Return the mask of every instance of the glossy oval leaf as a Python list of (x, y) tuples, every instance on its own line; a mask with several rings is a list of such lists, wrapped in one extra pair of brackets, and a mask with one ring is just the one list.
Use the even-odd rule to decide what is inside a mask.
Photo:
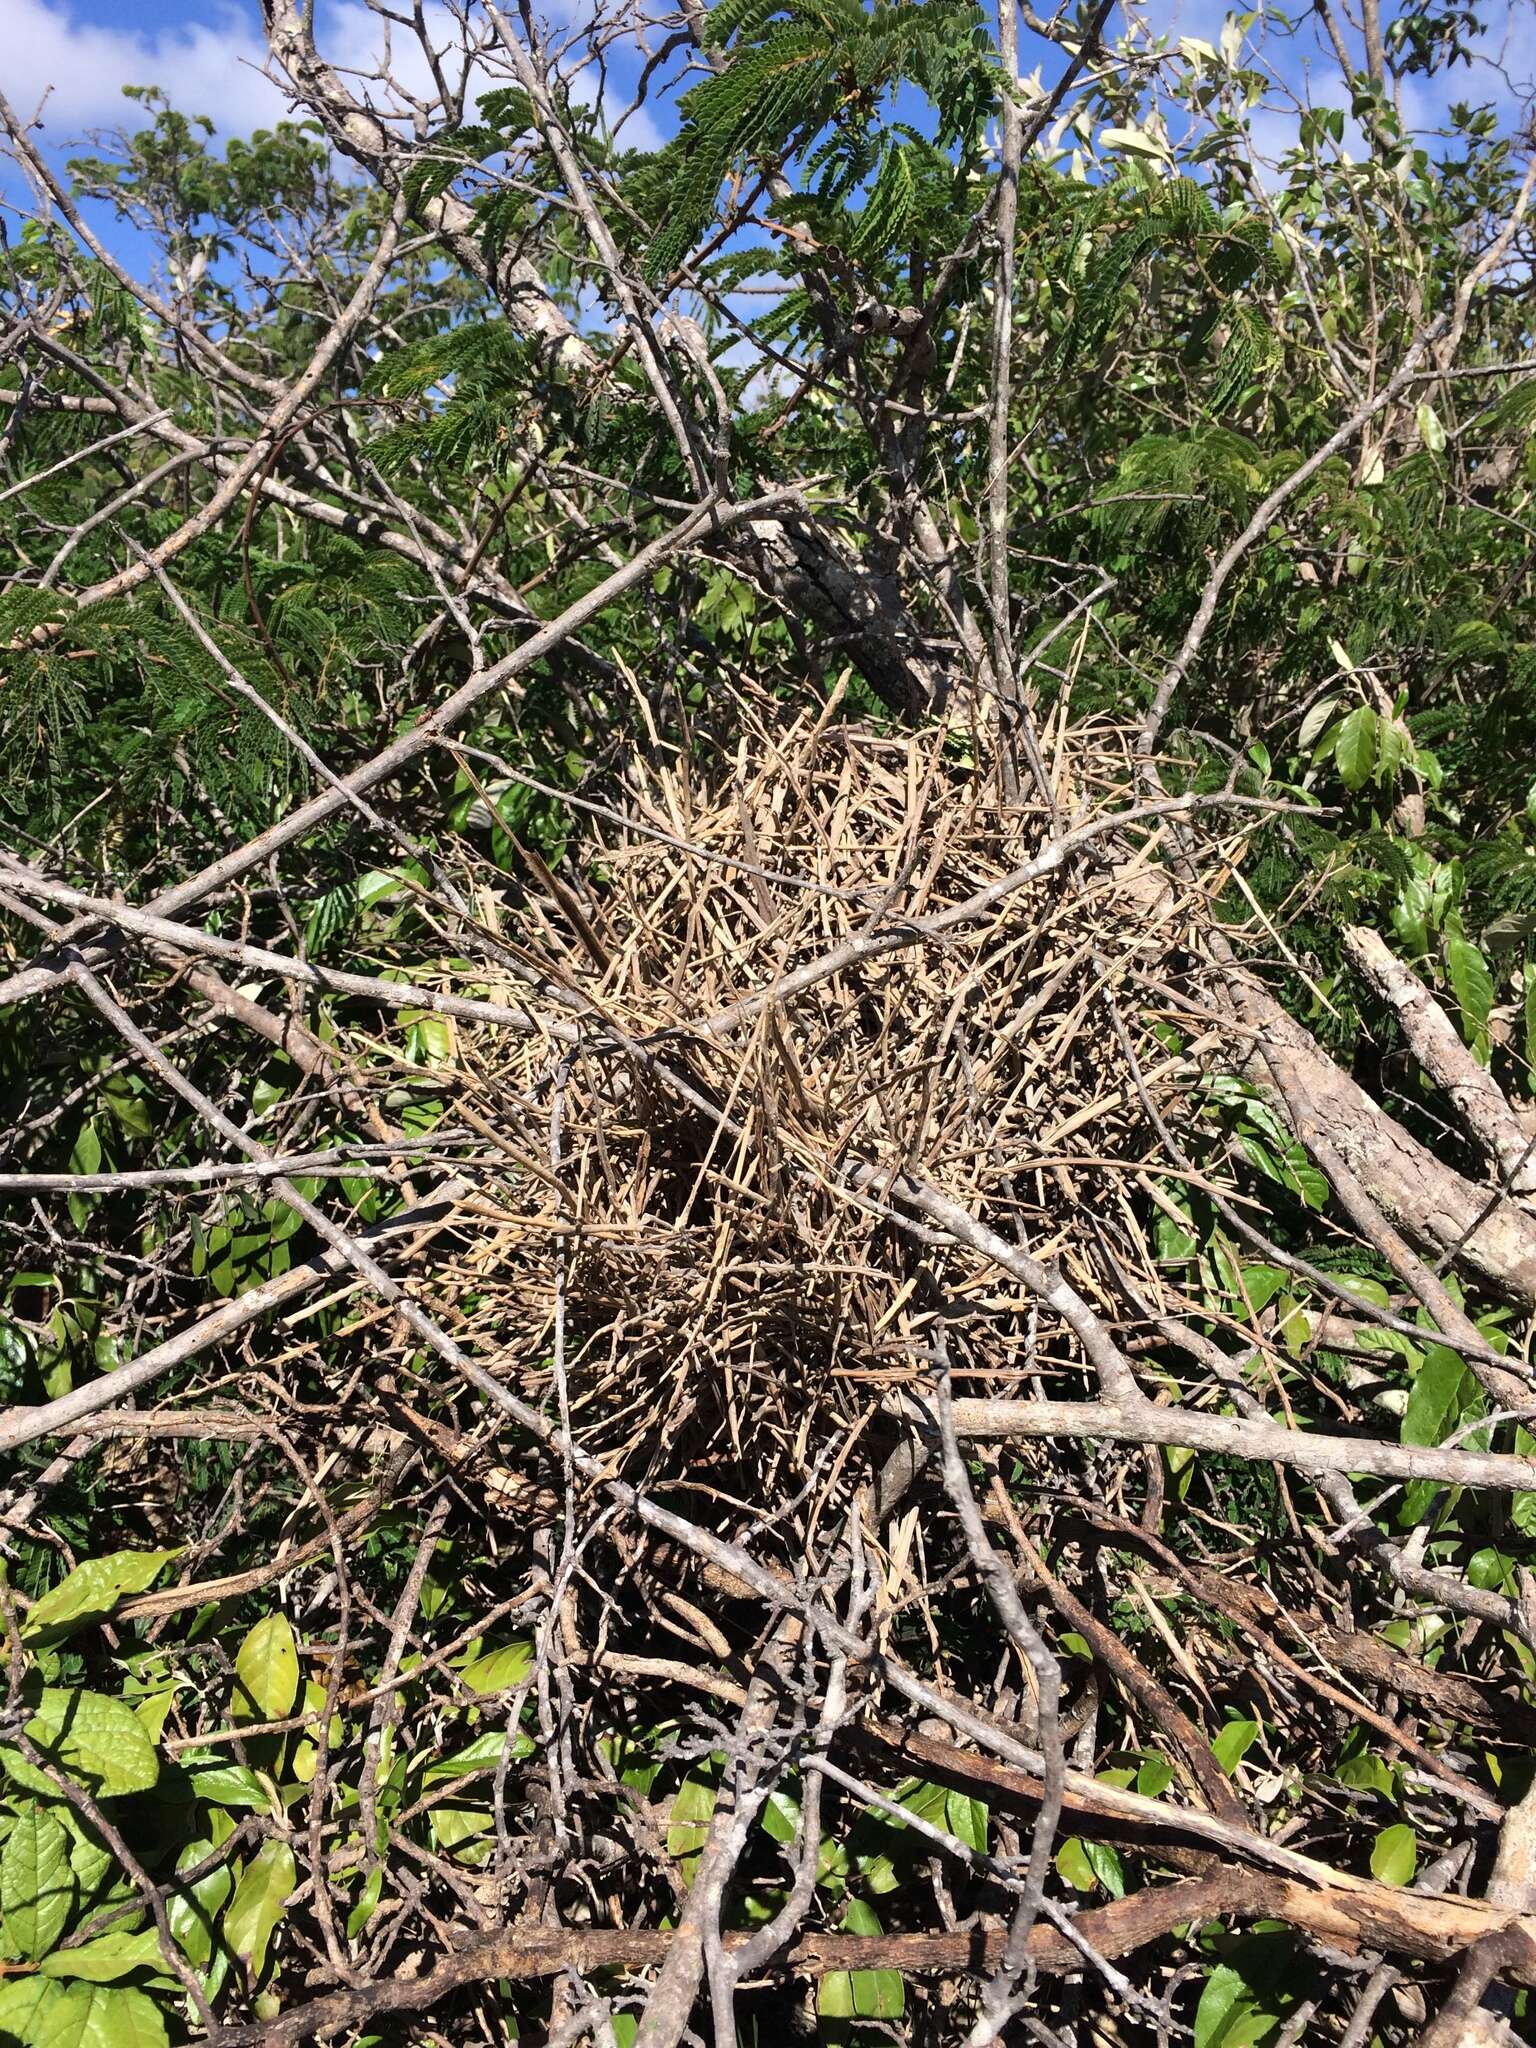
[(1396, 1824), (1380, 1831), (1373, 1846), (1370, 1861), (1371, 1874), (1381, 1882), (1395, 1886), (1405, 1886), (1411, 1883), (1417, 1868), (1417, 1839), (1415, 1830), (1407, 1824)]
[(280, 1614), (266, 1617), (249, 1630), (235, 1658), (236, 1688), (231, 1710), (233, 1719), (260, 1721), (282, 1720), (292, 1712), (299, 1690), (299, 1656), (292, 1629), (286, 1617)]
[(1220, 1767), (1228, 1776), (1232, 1775), (1259, 1735), (1259, 1724), (1255, 1720), (1239, 1718), (1228, 1721), (1212, 1743), (1212, 1753)]
[(115, 1982), (142, 1968), (164, 1973), (165, 1965), (157, 1931), (151, 1927), (132, 1934), (114, 1930), (78, 1947), (58, 1950), (41, 1962), (42, 1975), (50, 1978), (103, 1984)]
[[(225, 1861), (194, 1882), (170, 1894), (166, 1903), (167, 1917), (174, 1939), (193, 1966), (206, 1971), (213, 1956), (218, 1919), (235, 1885), (233, 1865)], [(187, 1844), (178, 1859), (178, 1870), (190, 1870), (204, 1861), (215, 1846), (211, 1838), (204, 1837)]]
[[(44, 1687), (35, 1713), (25, 1728), (29, 1738), (56, 1769), (99, 1797), (116, 1797), (153, 1789), (159, 1774), (158, 1756), (131, 1707), (121, 1700), (81, 1689)], [(1, 1752), (8, 1775), (24, 1788), (56, 1798), (57, 1785), (11, 1748)]]
[(1375, 765), (1377, 749), (1377, 715), (1370, 706), (1359, 706), (1342, 721), (1335, 744), (1335, 761), (1345, 786), (1352, 791), (1360, 789), (1369, 780)]
[(23, 1958), (34, 1961), (46, 1956), (55, 1945), (71, 1915), (75, 1899), (75, 1878), (69, 1862), (69, 1839), (64, 1828), (45, 1808), (30, 1804), (21, 1812), (0, 1856), (0, 1908), (9, 1945)]
[(294, 1854), (280, 1841), (267, 1841), (241, 1874), (220, 1930), (227, 1945), (244, 1964), (249, 1982), (256, 1982), (262, 1971), (271, 1937), (280, 1922), (297, 1883)]
[(139, 1552), (124, 1551), (84, 1561), (31, 1607), (22, 1626), (23, 1637), (32, 1644), (54, 1643), (65, 1638), (74, 1630), (107, 1617), (125, 1595), (147, 1590), (164, 1566), (182, 1553), (177, 1548)]
[(527, 1676), (532, 1664), (532, 1644), (527, 1641), (515, 1641), (484, 1653), (474, 1659), (460, 1674), (464, 1684), (477, 1694), (488, 1695), (516, 1688)]
[(55, 1994), (26, 2038), (30, 2048), (167, 2048), (167, 2029), (159, 2008), (149, 1996), (136, 1989), (80, 1983), (60, 1983), (49, 1986)]

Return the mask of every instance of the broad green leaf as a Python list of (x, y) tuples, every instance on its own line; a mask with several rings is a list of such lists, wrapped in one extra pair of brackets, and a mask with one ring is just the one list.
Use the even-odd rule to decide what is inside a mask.
[(286, 1617), (278, 1613), (264, 1618), (249, 1631), (235, 1658), (236, 1690), (231, 1706), (233, 1720), (273, 1721), (284, 1719), (292, 1712), (299, 1688), (299, 1658), (293, 1631)]
[(157, 1745), (163, 1733), (165, 1721), (181, 1687), (175, 1682), (160, 1690), (143, 1696), (134, 1703), (134, 1712), (148, 1739)]
[(90, 1900), (117, 1865), (112, 1853), (92, 1828), (67, 1805), (60, 1803), (51, 1809), (70, 1837), (70, 1862), (83, 1899)]
[(1375, 766), (1377, 750), (1377, 714), (1370, 706), (1359, 706), (1347, 716), (1341, 724), (1335, 746), (1335, 759), (1341, 778), (1349, 790), (1359, 790), (1370, 778)]
[[(493, 1817), (488, 1810), (455, 1807), (446, 1805), (434, 1805), (428, 1816), (428, 1825), (437, 1849), (449, 1853), (459, 1850), (490, 1832), (494, 1825)], [(469, 1861), (476, 1863), (484, 1859), (470, 1856)]]
[(168, 2037), (165, 2022), (157, 2005), (148, 1995), (136, 1989), (83, 1983), (63, 1983), (53, 1986), (57, 1994), (27, 2037), (29, 2048), (167, 2048)]
[[(153, 1789), (159, 1773), (158, 1758), (130, 1705), (120, 1700), (78, 1688), (43, 1688), (35, 1715), (25, 1726), (28, 1737), (56, 1769), (98, 1796), (114, 1797)], [(51, 1797), (58, 1794), (53, 1781), (26, 1762), (16, 1750), (0, 1750), (8, 1774), (18, 1784)]]
[(1309, 753), (1332, 720), (1339, 707), (1340, 699), (1327, 695), (1310, 708), (1303, 718), (1298, 734), (1297, 746), (1302, 753)]
[(69, 1839), (63, 1826), (46, 1809), (31, 1803), (21, 1813), (0, 1854), (0, 1910), (11, 1949), (33, 1962), (47, 1955), (55, 1945), (73, 1912), (76, 1890), (69, 1858)]
[[(217, 1921), (233, 1889), (236, 1876), (231, 1862), (224, 1862), (193, 1883), (171, 1893), (166, 1902), (167, 1915), (173, 1936), (190, 1962), (199, 1970), (206, 1970), (213, 1954)], [(201, 1838), (186, 1845), (177, 1860), (178, 1871), (197, 1867), (217, 1846), (210, 1837)]]
[(157, 1931), (151, 1927), (135, 1933), (112, 1931), (76, 1948), (58, 1950), (42, 1962), (42, 1973), (48, 1977), (98, 1983), (114, 1982), (138, 1969), (148, 1968), (164, 1973), (165, 1966)]
[(717, 1787), (712, 1779), (690, 1773), (680, 1786), (673, 1803), (665, 1843), (668, 1853), (682, 1859), (684, 1874), (690, 1878), (697, 1858), (706, 1843), (717, 1800)]
[[(899, 1972), (887, 1970), (829, 1971), (820, 1981), (817, 2002), (818, 2014), (831, 2019), (857, 2018), (895, 2020), (904, 2013), (904, 1984)], [(877, 1915), (865, 1901), (851, 1897), (846, 1906), (842, 1931), (859, 1936), (877, 1936), (884, 1931)]]
[(945, 1815), (948, 1831), (977, 1853), (986, 1854), (988, 1840), (988, 1810), (986, 1804), (963, 1793), (951, 1790), (946, 1794)]
[(481, 1654), (459, 1674), (471, 1691), (481, 1694), (493, 1694), (517, 1688), (527, 1676), (532, 1664), (532, 1642), (518, 1640)]
[(22, 1627), (22, 1634), (31, 1644), (59, 1642), (78, 1627), (106, 1618), (125, 1594), (146, 1591), (166, 1564), (182, 1553), (177, 1548), (139, 1552), (123, 1551), (81, 1563), (30, 1608)]
[(492, 1728), (479, 1736), (464, 1748), (449, 1756), (434, 1758), (421, 1773), (421, 1781), (425, 1788), (464, 1777), (472, 1773), (498, 1768), (505, 1753), (516, 1759), (532, 1753), (535, 1744), (521, 1732), (510, 1738), (505, 1728)]
[(1195, 2048), (1260, 2048), (1274, 2036), (1285, 2016), (1305, 1993), (1309, 1973), (1301, 1967), (1293, 1939), (1285, 1933), (1254, 1933), (1229, 1942), (1222, 1961), (1209, 1974), (1196, 2011), (1194, 2030)]
[(1340, 1782), (1356, 1788), (1375, 1792), (1387, 1798), (1395, 1798), (1397, 1791), (1397, 1779), (1391, 1767), (1375, 1752), (1363, 1750), (1360, 1754), (1347, 1757), (1336, 1766), (1333, 1774)]
[(296, 1866), (292, 1852), (280, 1841), (270, 1840), (263, 1845), (241, 1875), (222, 1923), (222, 1937), (230, 1949), (244, 1963), (248, 1981), (255, 1982), (261, 1975), (271, 1937), (280, 1922), (296, 1884)]
[(1478, 1059), (1486, 1066), (1490, 1055), (1488, 1026), (1495, 993), (1493, 979), (1487, 964), (1478, 948), (1462, 937), (1452, 936), (1447, 940), (1446, 953), (1447, 970), (1460, 1010), (1464, 1037)]
[(1113, 1899), (1125, 1897), (1125, 1885), (1123, 1865), (1117, 1852), (1109, 1845), (1090, 1840), (1084, 1842), (1085, 1856), (1098, 1882)]
[(81, 1127), (69, 1158), (69, 1171), (74, 1174), (89, 1175), (98, 1173), (101, 1169), (103, 1155), (101, 1143), (94, 1123), (88, 1122)]
[(40, 2039), (51, 2013), (65, 1994), (64, 1986), (37, 1975), (0, 1979), (0, 2041), (8, 2048), (13, 2041), (26, 2044), (26, 2048)]
[(1414, 1829), (1406, 1824), (1394, 1824), (1379, 1833), (1373, 1846), (1370, 1861), (1371, 1874), (1382, 1882), (1397, 1886), (1410, 1884), (1417, 1869), (1417, 1837)]
[(1194, 2028), (1195, 2048), (1254, 2048), (1279, 2026), (1280, 2014), (1268, 2011), (1264, 2001), (1255, 1998), (1240, 1973), (1229, 1965), (1218, 1965), (1208, 1976), (1197, 2007)]
[[(1445, 1442), (1469, 1412), (1477, 1413), (1481, 1405), (1481, 1393), (1474, 1376), (1467, 1370), (1458, 1355), (1441, 1344), (1426, 1345), (1424, 1360), (1414, 1380), (1400, 1427), (1400, 1440), (1406, 1444), (1436, 1445)], [(1398, 1513), (1399, 1526), (1415, 1527), (1442, 1489), (1436, 1481), (1421, 1480), (1410, 1483), (1404, 1490)]]
[(1175, 1773), (1172, 1765), (1164, 1758), (1157, 1756), (1149, 1756), (1140, 1767), (1135, 1782), (1137, 1792), (1142, 1796), (1152, 1798), (1160, 1797), (1173, 1782)]
[(1237, 1718), (1228, 1721), (1212, 1743), (1212, 1753), (1219, 1766), (1228, 1776), (1232, 1775), (1259, 1735), (1259, 1722), (1249, 1719)]
[(1054, 1858), (1055, 1868), (1064, 1881), (1080, 1892), (1087, 1893), (1095, 1890), (1097, 1878), (1083, 1839), (1073, 1837), (1063, 1841)]
[(1443, 1345), (1431, 1344), (1426, 1347), (1424, 1361), (1415, 1379), (1401, 1424), (1400, 1439), (1404, 1444), (1439, 1445), (1451, 1433), (1460, 1416), (1469, 1375), (1460, 1357)]
[(1420, 403), (1416, 409), (1416, 421), (1423, 444), (1430, 452), (1438, 454), (1443, 452), (1447, 444), (1446, 430), (1433, 407), (1427, 403)]
[(799, 1827), (800, 1805), (792, 1796), (776, 1788), (769, 1793), (760, 1810), (760, 1824), (771, 1839), (786, 1845), (794, 1841)]
[(1169, 155), (1167, 144), (1139, 127), (1106, 127), (1100, 133), (1098, 140), (1101, 149), (1118, 151), (1153, 159), (1166, 161)]

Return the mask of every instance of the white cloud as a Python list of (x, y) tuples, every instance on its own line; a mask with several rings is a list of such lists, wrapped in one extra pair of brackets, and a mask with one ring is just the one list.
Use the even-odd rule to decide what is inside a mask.
[[(0, 48), (0, 82), (16, 111), (28, 118), (44, 99), (45, 140), (56, 143), (78, 140), (86, 129), (134, 123), (137, 110), (122, 97), (124, 84), (158, 84), (183, 113), (208, 116), (222, 135), (247, 134), (293, 112), (284, 91), (263, 74), (267, 53), (258, 13), (248, 0), (218, 0), (198, 18), (135, 29), (93, 22), (91, 0), (3, 0), (6, 33)], [(384, 114), (408, 115), (408, 108), (373, 81), (388, 47), (389, 71), (410, 96), (429, 102), (437, 96), (430, 64), (416, 36), (395, 27), (392, 34), (361, 0), (321, 0), (316, 39), (322, 57), (344, 74), (349, 90)], [(423, 11), (427, 35), (443, 59), (444, 76), (451, 92), (459, 87), (463, 65), (460, 24), (442, 0), (430, 0)], [(492, 53), (471, 71), (467, 103), (472, 117), (476, 95), (505, 79), (508, 68)], [(656, 147), (662, 138), (644, 110), (624, 128), (624, 141), (631, 147)], [(576, 99), (590, 105), (593, 90), (590, 71), (575, 80)], [(617, 112), (625, 96), (610, 85), (609, 97)]]
[(30, 116), (47, 94), (43, 117), (49, 139), (75, 139), (87, 128), (131, 122), (136, 109), (121, 96), (125, 84), (159, 84), (183, 111), (210, 116), (223, 132), (245, 132), (283, 117), (285, 97), (261, 74), (266, 48), (254, 17), (244, 8), (216, 5), (200, 22), (132, 30), (91, 23), (70, 7), (45, 0), (6, 0), (5, 33), (0, 62), (6, 96), (24, 119)]

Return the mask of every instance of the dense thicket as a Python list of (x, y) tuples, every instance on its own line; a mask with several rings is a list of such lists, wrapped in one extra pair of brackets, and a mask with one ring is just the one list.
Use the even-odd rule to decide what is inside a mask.
[(29, 108), (0, 101), (13, 171), (33, 196), (0, 249), (0, 1189), (5, 1705), (0, 1714), (0, 2039), (39, 2048), (194, 2041), (925, 2042), (1467, 2043), (1524, 2037), (1536, 1971), (1536, 1398), (1536, 381), (1527, 7), (1501, 27), (1457, 6), (1233, 17), (1215, 45), (1100, 6), (988, 18), (966, 0), (750, 0), (593, 8), (554, 27), (483, 4), (390, 21), (377, 73), (340, 65), (299, 0), (262, 0), (289, 121), (227, 143), (164, 80), (65, 164)]

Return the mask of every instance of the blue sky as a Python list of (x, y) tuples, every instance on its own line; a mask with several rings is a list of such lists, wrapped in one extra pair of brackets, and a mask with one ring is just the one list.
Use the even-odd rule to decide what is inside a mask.
[[(111, 127), (135, 115), (120, 91), (126, 83), (160, 84), (184, 112), (208, 114), (225, 136), (279, 120), (287, 109), (283, 95), (261, 74), (264, 51), (257, 0), (0, 0), (0, 83), (17, 110), (31, 115), (47, 91), (44, 141), (56, 158), (93, 128)], [(1536, 73), (1536, 0), (1481, 0), (1485, 52), (1513, 75), (1514, 90), (1491, 64), (1411, 84), (1404, 110), (1414, 125), (1434, 127), (1450, 100), (1494, 101), (1507, 119)], [(1262, 47), (1277, 79), (1276, 107), (1258, 115), (1258, 132), (1277, 154), (1293, 132), (1295, 96), (1341, 105), (1346, 97), (1332, 56), (1311, 21), (1294, 37), (1264, 35)], [(316, 0), (319, 44), (324, 54), (341, 67), (371, 69), (382, 44), (382, 28), (362, 0)], [(1219, 40), (1229, 0), (1146, 0), (1135, 16), (1155, 32)], [(396, 33), (395, 56), (408, 84), (426, 85), (425, 68)], [(569, 21), (580, 17), (583, 0), (542, 0), (541, 11)], [(643, 146), (657, 137), (648, 119), (626, 137)], [(0, 172), (0, 188), (14, 205), (23, 195)], [(427, 14), (449, 24), (440, 0), (428, 0)], [(1290, 12), (1306, 21), (1308, 0), (1290, 0)]]
[[(260, 74), (263, 51), (257, 0), (3, 0), (0, 79), (13, 103), (30, 113), (46, 85), (52, 88), (47, 110), (49, 132), (60, 141), (122, 117), (121, 85), (151, 82), (167, 87), (183, 110), (208, 113), (225, 132), (241, 132), (281, 116), (283, 97)], [(337, 62), (366, 66), (382, 42), (379, 26), (361, 0), (317, 0), (321, 48)], [(1516, 72), (1536, 76), (1536, 8), (1524, 0), (1484, 0), (1490, 54), (1503, 48)], [(1151, 0), (1141, 17), (1158, 30), (1216, 39), (1229, 9), (1226, 0)], [(1289, 84), (1301, 86), (1305, 73), (1320, 96), (1336, 92), (1336, 72), (1315, 34), (1305, 33), (1287, 46), (1282, 62)], [(1422, 93), (1415, 111), (1433, 120), (1450, 90), (1479, 97), (1505, 96), (1495, 75), (1485, 71), (1476, 85), (1460, 71)], [(1292, 13), (1305, 16), (1307, 0), (1293, 0)]]
[[(0, 83), (17, 110), (32, 113), (45, 88), (51, 88), (44, 115), (50, 133), (60, 140), (123, 119), (122, 85), (152, 83), (164, 87), (183, 112), (208, 114), (224, 133), (243, 133), (284, 116), (285, 98), (262, 74), (264, 51), (257, 0), (69, 0), (0, 0)], [(384, 45), (383, 28), (361, 0), (317, 0), (317, 40), (324, 54), (339, 66), (371, 69)], [(393, 53), (406, 83), (426, 85), (426, 73), (407, 35), (394, 31)], [(443, 41), (451, 41), (452, 23), (437, 0), (427, 0), (427, 20), (440, 16)]]

